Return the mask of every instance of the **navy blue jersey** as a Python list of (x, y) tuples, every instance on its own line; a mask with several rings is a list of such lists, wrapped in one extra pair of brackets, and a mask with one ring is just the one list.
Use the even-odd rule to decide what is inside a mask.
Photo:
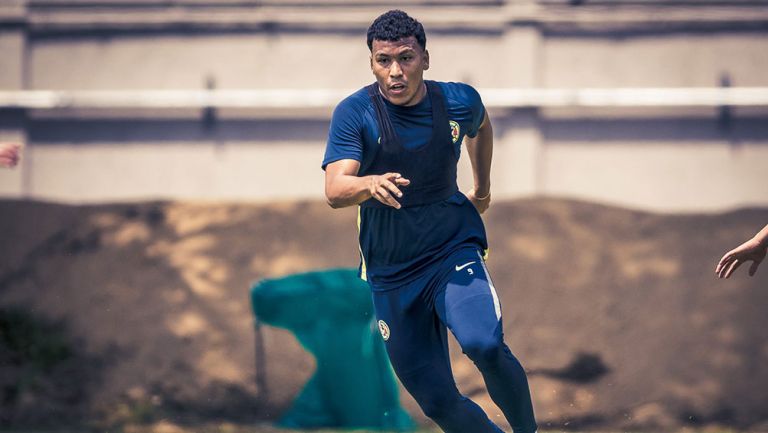
[[(342, 101), (334, 110), (329, 133), (325, 155), (322, 165), (323, 170), (330, 163), (344, 159), (352, 159), (361, 163), (360, 172), (365, 172), (371, 163), (376, 150), (380, 145), (379, 140), (380, 134), (374, 108), (364, 87)], [(438, 82), (442, 89), (449, 118), (458, 125), (455, 143), (457, 153), (464, 136), (475, 137), (484, 118), (485, 112), (480, 96), (474, 88), (463, 83)], [(432, 110), (430, 98), (424, 97), (421, 102), (413, 106), (399, 106), (385, 101), (393, 125), (404, 146), (413, 149), (425, 145), (432, 135)]]
[[(459, 191), (447, 197), (438, 197), (435, 202), (398, 209), (376, 206), (361, 206), (358, 219), (361, 256), (361, 277), (368, 280), (373, 290), (388, 290), (409, 282), (418, 277), (422, 271), (458, 249), (469, 246), (486, 249), (487, 245), (483, 223), (472, 203)], [(368, 173), (373, 166), (380, 167), (382, 142), (376, 110), (368, 92), (363, 88), (341, 102), (335, 109), (330, 128), (323, 169), (330, 163), (344, 159), (352, 159), (360, 162), (359, 175), (380, 174), (397, 169), (386, 170), (379, 173)], [(485, 110), (479, 95), (472, 87), (461, 83), (433, 83), (438, 85), (447, 117), (445, 144), (439, 151), (451, 153), (451, 159), (442, 154), (439, 159), (453, 165), (454, 172), (460, 153), (460, 146), (464, 136), (474, 137), (485, 115)], [(420, 103), (409, 107), (394, 105), (382, 98), (392, 126), (403, 149), (403, 154), (410, 158), (408, 151), (427, 147), (433, 138), (433, 105), (430, 97), (425, 97)], [(412, 184), (401, 188), (405, 197), (420, 186)]]

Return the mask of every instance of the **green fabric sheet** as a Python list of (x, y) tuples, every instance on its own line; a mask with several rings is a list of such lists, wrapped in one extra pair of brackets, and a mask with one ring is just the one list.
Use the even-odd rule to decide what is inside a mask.
[(331, 269), (264, 280), (255, 285), (251, 291), (253, 309), (257, 318), (263, 323), (292, 331), (300, 343), (315, 357), (318, 368), (277, 424), (289, 428), (338, 428), (401, 431), (413, 431), (414, 423), (399, 403), (398, 387), (384, 348), (384, 344), (375, 323), (370, 291), (366, 283), (359, 279), (355, 269)]

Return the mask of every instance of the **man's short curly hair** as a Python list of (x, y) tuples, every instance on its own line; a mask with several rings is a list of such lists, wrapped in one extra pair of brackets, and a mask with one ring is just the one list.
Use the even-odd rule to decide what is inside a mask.
[(421, 23), (411, 17), (402, 10), (391, 10), (377, 17), (369, 28), (367, 34), (367, 43), (369, 48), (372, 52), (372, 45), (374, 40), (391, 41), (395, 41), (412, 36), (414, 36), (422, 49), (426, 49), (426, 37), (424, 29)]

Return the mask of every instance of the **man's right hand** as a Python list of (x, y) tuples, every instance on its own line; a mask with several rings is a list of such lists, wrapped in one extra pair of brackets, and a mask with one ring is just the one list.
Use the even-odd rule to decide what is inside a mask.
[(410, 185), (410, 180), (404, 178), (398, 173), (386, 173), (382, 175), (373, 175), (368, 178), (368, 189), (371, 197), (389, 206), (400, 209), (401, 205), (396, 198), (401, 198), (403, 194), (399, 187)]
[(348, 206), (356, 205), (373, 198), (386, 205), (399, 209), (402, 205), (396, 200), (404, 195), (399, 187), (409, 186), (410, 182), (399, 173), (392, 172), (379, 175), (358, 176), (360, 162), (352, 159), (343, 159), (326, 165), (326, 174), (325, 191), (328, 204), (333, 208), (342, 208)]

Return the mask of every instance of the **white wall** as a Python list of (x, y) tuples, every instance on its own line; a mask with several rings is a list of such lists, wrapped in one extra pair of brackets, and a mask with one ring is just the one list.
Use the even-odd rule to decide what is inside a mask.
[[(28, 139), (24, 165), (13, 171), (0, 171), (0, 196), (83, 202), (157, 198), (265, 200), (306, 198), (322, 199), (322, 173), (319, 168), (326, 136), (327, 114), (258, 113), (252, 120), (260, 124), (256, 129), (232, 130), (224, 124), (212, 135), (188, 131), (200, 129), (199, 117), (185, 124), (162, 126), (163, 121), (173, 122), (173, 114), (160, 112), (116, 115), (118, 121), (102, 123), (91, 113), (30, 113), (28, 121), (15, 121), (3, 126), (7, 139)], [(493, 181), (494, 198), (500, 199), (542, 194), (562, 195), (663, 211), (716, 210), (745, 205), (768, 206), (768, 130), (755, 125), (768, 122), (767, 112), (734, 113), (735, 129), (727, 134), (711, 126), (718, 123), (716, 109), (679, 122), (683, 111), (668, 110), (646, 114), (647, 125), (628, 112), (577, 109), (554, 114), (544, 110), (493, 110), (496, 139)], [(333, 30), (331, 23), (322, 31), (171, 32), (79, 33), (24, 39), (22, 30), (0, 34), (0, 47), (6, 55), (0, 62), (0, 85), (4, 90), (17, 88), (65, 90), (122, 89), (200, 89), (211, 76), (219, 89), (258, 88), (316, 88), (355, 89), (372, 81), (363, 31)], [(485, 88), (625, 87), (714, 86), (725, 72), (737, 86), (768, 86), (768, 33), (761, 31), (582, 32), (559, 32), (523, 21), (510, 26), (498, 20), (477, 31), (450, 32), (448, 23), (429, 35), (431, 66), (426, 78), (466, 82)], [(459, 181), (467, 189), (472, 180), (465, 154)], [(132, 122), (139, 117), (157, 118), (158, 126)], [(46, 118), (52, 118), (68, 128), (49, 127)], [(611, 14), (597, 17), (610, 21)]]
[(555, 37), (547, 38), (542, 51), (542, 85), (546, 87), (591, 87), (600, 88), (623, 87), (708, 87), (719, 85), (720, 74), (729, 73), (732, 86), (768, 86), (768, 74), (758, 73), (768, 68), (768, 37), (762, 33), (711, 33), (673, 34), (616, 38)]
[(39, 199), (73, 202), (103, 202), (154, 199), (252, 200), (278, 200), (323, 197), (323, 177), (320, 169), (323, 147), (316, 143), (283, 142), (269, 145), (247, 143), (225, 144), (195, 144), (167, 142), (130, 145), (109, 143), (66, 145), (43, 145), (31, 147), (25, 157), (33, 162), (28, 169), (30, 196)]

